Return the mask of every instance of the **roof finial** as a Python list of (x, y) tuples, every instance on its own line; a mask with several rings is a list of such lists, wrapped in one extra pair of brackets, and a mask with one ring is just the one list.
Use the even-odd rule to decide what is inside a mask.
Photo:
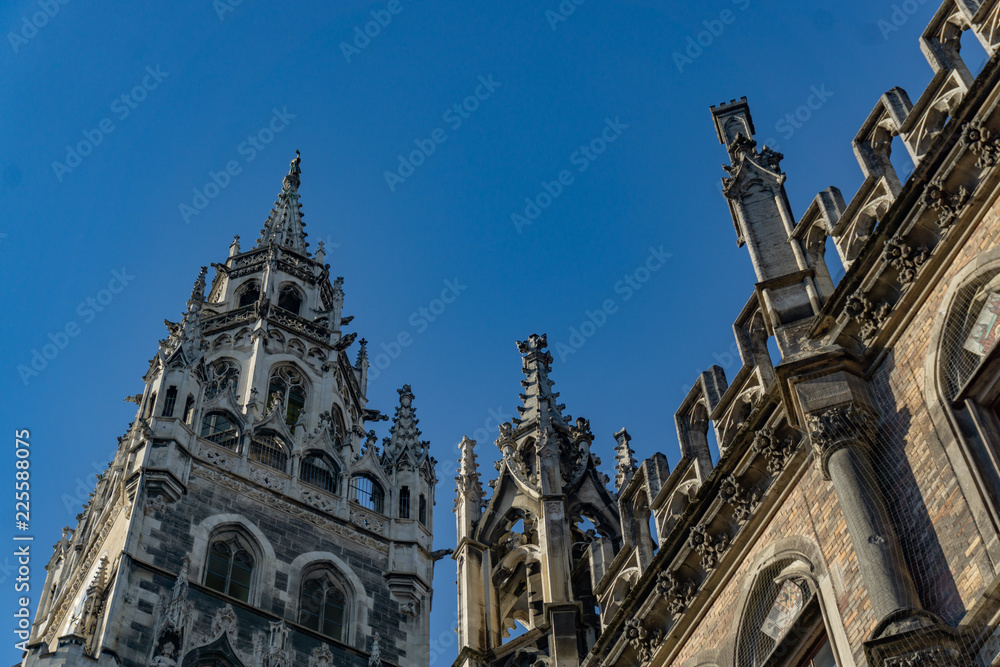
[(616, 489), (620, 491), (628, 482), (637, 470), (636, 460), (634, 456), (634, 452), (630, 446), (631, 437), (623, 426), (621, 430), (614, 434), (618, 444), (615, 448), (616, 467), (617, 473), (615, 480)]

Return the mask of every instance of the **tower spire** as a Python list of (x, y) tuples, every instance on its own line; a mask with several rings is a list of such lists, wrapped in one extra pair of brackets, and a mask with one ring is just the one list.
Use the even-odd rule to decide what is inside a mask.
[(265, 223), (255, 247), (262, 248), (270, 244), (278, 245), (308, 256), (306, 237), (299, 198), (298, 189), (301, 183), (300, 153), (296, 149), (296, 157), (291, 161), (288, 174), (284, 177), (281, 192)]
[(524, 406), (517, 408), (521, 416), (519, 422), (521, 426), (534, 422), (543, 430), (548, 430), (553, 423), (565, 424), (567, 420), (562, 414), (565, 405), (556, 403), (560, 393), (552, 391), (553, 382), (548, 378), (553, 358), (547, 350), (547, 335), (532, 334), (527, 341), (517, 341), (518, 350), (522, 353), (522, 369), (527, 379), (520, 381), (526, 392), (520, 396)]

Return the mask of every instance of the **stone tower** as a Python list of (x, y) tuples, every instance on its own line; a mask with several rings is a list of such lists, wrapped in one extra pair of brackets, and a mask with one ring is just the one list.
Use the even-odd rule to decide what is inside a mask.
[(52, 557), (23, 665), (58, 665), (320, 667), (337, 665), (428, 664), (431, 586), (435, 554), (431, 554), (435, 464), (418, 429), (410, 386), (402, 387), (390, 433), (380, 449), (366, 423), (388, 419), (366, 405), (368, 361), (363, 339), (352, 363), (347, 354), (357, 335), (343, 330), (354, 318), (343, 315), (343, 278), (331, 280), (322, 245), (310, 253), (299, 203), (300, 159), (297, 155), (255, 245), (243, 252), (236, 237), (205, 296), (206, 268), (202, 268), (180, 323), (166, 322), (169, 333), (150, 362), (136, 415), (73, 530), (65, 529)]
[[(622, 541), (616, 500), (605, 487), (607, 478), (596, 469), (600, 462), (589, 450), (593, 439), (588, 420), (580, 418), (573, 423), (563, 413), (549, 378), (552, 356), (546, 349), (546, 337), (534, 335), (519, 344), (525, 377), (519, 419), (501, 425), (496, 445), (502, 453), (491, 499), (485, 504), (474, 452), (475, 442), (466, 438), (462, 442), (456, 502), (457, 544), (453, 557), (458, 563), (459, 647), (463, 647), (455, 666), (476, 667), (487, 665), (546, 665), (550, 667), (578, 667), (601, 631), (589, 561), (615, 553)], [(519, 623), (525, 635), (508, 639)]]

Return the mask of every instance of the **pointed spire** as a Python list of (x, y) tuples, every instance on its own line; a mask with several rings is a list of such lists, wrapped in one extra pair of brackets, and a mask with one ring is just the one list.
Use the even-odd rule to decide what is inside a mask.
[(231, 257), (239, 254), (240, 250), (240, 245), (239, 241), (240, 239), (239, 235), (235, 235), (231, 244), (229, 251), (229, 256)]
[(284, 177), (282, 190), (262, 229), (255, 247), (262, 248), (272, 243), (308, 256), (304, 227), (299, 199), (298, 189), (300, 185), (300, 155), (296, 150), (296, 156), (290, 163), (289, 173)]
[(195, 282), (192, 290), (191, 297), (188, 303), (190, 305), (194, 303), (200, 303), (204, 302), (204, 292), (206, 285), (207, 266), (202, 266), (200, 269), (199, 275)]
[(364, 362), (368, 361), (367, 346), (367, 341), (364, 337), (360, 341), (359, 351), (357, 357), (355, 365), (356, 368), (361, 368)]
[(532, 334), (527, 341), (517, 341), (518, 350), (523, 354), (522, 364), (526, 379), (521, 382), (526, 391), (520, 395), (524, 405), (517, 408), (521, 416), (519, 421), (521, 425), (534, 421), (545, 430), (553, 423), (565, 424), (566, 419), (561, 412), (566, 406), (556, 403), (560, 393), (552, 391), (553, 382), (548, 377), (553, 359), (550, 353), (546, 351), (547, 343), (546, 335)]
[(620, 491), (628, 482), (637, 470), (637, 463), (634, 455), (634, 451), (630, 446), (631, 437), (623, 426), (621, 430), (614, 434), (617, 444), (615, 448), (615, 454), (617, 474), (615, 480), (615, 484), (616, 490)]
[(409, 385), (404, 385), (401, 389), (397, 390), (400, 396), (400, 402), (396, 410), (390, 430), (390, 436), (387, 440), (384, 449), (385, 454), (395, 461), (409, 448), (415, 459), (422, 454), (428, 443), (420, 441), (421, 432), (417, 426), (418, 422), (412, 403), (414, 396)]

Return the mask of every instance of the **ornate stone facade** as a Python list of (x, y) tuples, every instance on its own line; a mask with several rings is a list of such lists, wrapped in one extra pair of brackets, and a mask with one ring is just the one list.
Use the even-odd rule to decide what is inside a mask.
[[(484, 506), (478, 474), (459, 478), (458, 561), (461, 652), (454, 667), (647, 667), (1000, 665), (1000, 409), (1000, 194), (1000, 1), (944, 2), (920, 39), (935, 76), (915, 103), (898, 87), (881, 96), (852, 143), (865, 180), (849, 202), (832, 186), (819, 194), (799, 219), (792, 217), (780, 153), (758, 144), (746, 99), (712, 107), (712, 118), (730, 162), (722, 181), (739, 244), (747, 247), (757, 280), (734, 327), (742, 365), (731, 382), (719, 366), (702, 372), (674, 416), (681, 457), (671, 471), (662, 453), (637, 462), (626, 430), (578, 440), (556, 404), (542, 335), (519, 344), (527, 376), (521, 419), (501, 426), (498, 444), (504, 457)], [(975, 79), (959, 54), (963, 41), (975, 39), (991, 57)], [(613, 492), (592, 467), (598, 450), (616, 455)], [(888, 157), (892, 149), (907, 151), (917, 168), (902, 182)], [(836, 285), (826, 264), (829, 246), (847, 272)]]
[(429, 616), (434, 561), (441, 556), (431, 552), (435, 465), (417, 426), (413, 393), (408, 385), (399, 390), (399, 403), (381, 448), (370, 425), (388, 418), (367, 406), (368, 358), (363, 340), (353, 362), (347, 356), (357, 334), (342, 330), (353, 318), (343, 315), (343, 278), (332, 282), (322, 247), (310, 253), (299, 208), (300, 158), (296, 157), (256, 244), (243, 253), (237, 236), (205, 295), (207, 268), (202, 268), (180, 322), (166, 322), (168, 333), (150, 362), (137, 414), (74, 529), (67, 528), (48, 566), (48, 576), (23, 665), (206, 666), (247, 667), (427, 665), (429, 661)]

